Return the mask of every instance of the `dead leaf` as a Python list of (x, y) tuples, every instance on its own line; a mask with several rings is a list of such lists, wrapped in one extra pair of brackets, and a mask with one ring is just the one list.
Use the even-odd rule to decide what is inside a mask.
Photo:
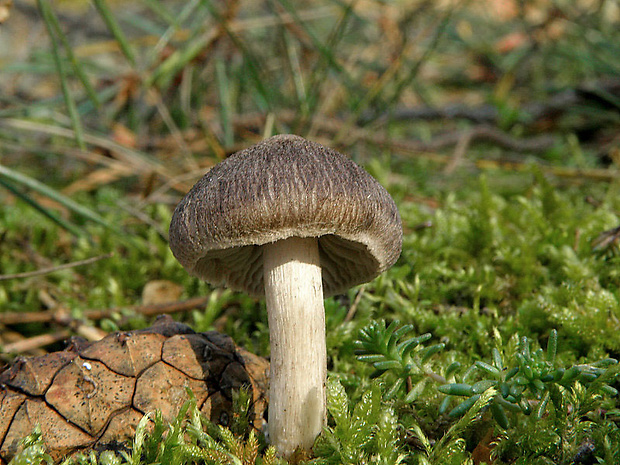
[(13, 7), (13, 1), (11, 0), (0, 0), (0, 24), (4, 23), (10, 16), (12, 5)]
[(472, 457), (474, 464), (487, 464), (493, 462), (492, 454), (497, 438), (494, 434), (494, 429), (490, 427), (485, 435), (475, 448), (472, 453)]
[(509, 34), (503, 37), (495, 43), (495, 48), (500, 54), (504, 54), (510, 52), (523, 46), (529, 44), (530, 38), (523, 32), (518, 31)]
[(113, 124), (112, 133), (112, 139), (119, 144), (126, 147), (131, 148), (136, 148), (137, 144), (137, 139), (136, 134), (125, 126), (119, 123)]

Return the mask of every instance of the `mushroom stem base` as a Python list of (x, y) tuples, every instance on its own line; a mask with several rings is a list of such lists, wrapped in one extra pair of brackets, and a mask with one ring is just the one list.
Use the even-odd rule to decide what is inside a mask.
[(270, 393), (268, 427), (270, 441), (282, 456), (290, 456), (298, 446), (309, 451), (325, 423), (326, 413), (325, 385), (326, 369), (325, 321), (321, 272), (317, 239), (295, 237), (265, 245), (263, 250), (265, 294), (269, 320), (271, 351)]

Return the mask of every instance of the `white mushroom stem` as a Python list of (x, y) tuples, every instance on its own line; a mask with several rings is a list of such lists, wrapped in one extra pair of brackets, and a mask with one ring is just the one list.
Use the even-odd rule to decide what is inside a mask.
[(271, 362), (268, 425), (269, 440), (276, 448), (281, 456), (290, 456), (299, 445), (308, 451), (324, 425), (326, 416), (326, 359), (325, 320), (321, 274), (317, 239), (294, 237), (263, 246), (265, 296), (268, 313), (271, 351)]

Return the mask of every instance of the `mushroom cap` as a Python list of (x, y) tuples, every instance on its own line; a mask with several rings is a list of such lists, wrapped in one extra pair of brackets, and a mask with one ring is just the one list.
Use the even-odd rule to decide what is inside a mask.
[(369, 174), (345, 156), (329, 148), (293, 135), (277, 135), (234, 154), (208, 171), (181, 201), (173, 213), (169, 234), (170, 247), (175, 257), (188, 272), (214, 285), (223, 285), (258, 296), (264, 295), (262, 245), (291, 237), (318, 237), (324, 296), (337, 294), (355, 285), (368, 282), (394, 264), (402, 250), (402, 225), (396, 205), (386, 190)]

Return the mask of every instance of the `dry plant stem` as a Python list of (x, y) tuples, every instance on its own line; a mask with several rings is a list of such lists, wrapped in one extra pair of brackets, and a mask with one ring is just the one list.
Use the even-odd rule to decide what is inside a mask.
[(326, 397), (325, 390), (326, 366), (325, 321), (322, 282), (317, 239), (294, 237), (263, 246), (265, 294), (268, 313), (271, 349), (270, 398), (268, 425), (269, 439), (283, 457), (290, 456), (298, 446), (309, 451), (324, 424), (326, 416)]
[[(182, 301), (178, 301), (166, 303), (124, 307), (125, 308), (116, 307), (98, 310), (85, 310), (82, 316), (87, 319), (97, 320), (110, 317), (116, 313), (121, 313), (124, 309), (147, 316), (182, 312), (197, 309), (204, 308), (207, 304), (211, 296), (202, 296)], [(38, 312), (0, 312), (0, 324), (10, 325), (14, 324), (55, 321), (62, 324), (66, 324), (72, 320), (65, 317), (67, 313), (50, 310)]]
[(34, 350), (66, 339), (70, 337), (71, 333), (69, 330), (64, 330), (49, 334), (45, 334), (36, 336), (12, 343), (4, 345), (0, 353), (21, 353)]

